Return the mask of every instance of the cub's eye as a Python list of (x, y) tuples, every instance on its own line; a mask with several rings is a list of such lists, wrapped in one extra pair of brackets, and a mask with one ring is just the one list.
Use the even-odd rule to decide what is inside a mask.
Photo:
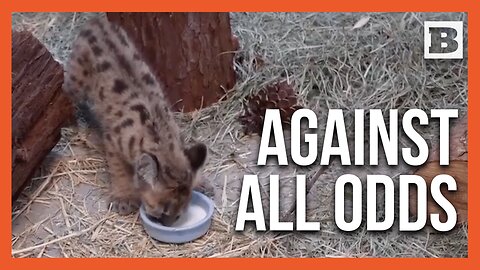
[(148, 202), (145, 202), (145, 205), (147, 209), (153, 209), (156, 207), (154, 205)]
[(167, 189), (169, 193), (173, 193), (177, 191), (177, 187), (171, 187), (167, 188)]

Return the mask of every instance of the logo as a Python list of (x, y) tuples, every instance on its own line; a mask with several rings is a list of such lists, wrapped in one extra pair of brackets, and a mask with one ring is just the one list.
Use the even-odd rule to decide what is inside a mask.
[(424, 59), (463, 59), (463, 21), (424, 21)]

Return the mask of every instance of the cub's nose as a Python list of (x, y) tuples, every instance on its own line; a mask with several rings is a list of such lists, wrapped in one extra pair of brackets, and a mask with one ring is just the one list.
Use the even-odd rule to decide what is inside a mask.
[(171, 226), (174, 222), (178, 220), (179, 216), (169, 215), (163, 214), (159, 219), (161, 223), (165, 226)]
[(161, 218), (148, 214), (147, 213), (147, 217), (152, 221), (158, 223), (162, 223)]

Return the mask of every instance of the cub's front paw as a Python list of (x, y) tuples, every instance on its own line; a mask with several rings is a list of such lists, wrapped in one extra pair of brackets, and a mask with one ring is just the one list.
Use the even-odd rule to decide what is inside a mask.
[(127, 215), (131, 214), (135, 212), (139, 209), (140, 205), (140, 200), (136, 199), (128, 198), (112, 198), (111, 201), (112, 205), (112, 209), (116, 212), (117, 212), (121, 215)]

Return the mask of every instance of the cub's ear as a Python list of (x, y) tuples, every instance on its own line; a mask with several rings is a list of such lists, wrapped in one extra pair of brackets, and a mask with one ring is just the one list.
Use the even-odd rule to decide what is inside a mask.
[(206, 159), (207, 153), (207, 148), (205, 144), (201, 143), (198, 143), (193, 146), (189, 148), (184, 150), (185, 154), (189, 161), (192, 169), (193, 171), (197, 171), (204, 163)]
[(158, 175), (159, 168), (158, 167), (159, 165), (155, 157), (151, 154), (143, 153), (140, 157), (135, 164), (135, 184), (138, 188), (143, 184), (147, 184), (153, 187), (155, 182)]

